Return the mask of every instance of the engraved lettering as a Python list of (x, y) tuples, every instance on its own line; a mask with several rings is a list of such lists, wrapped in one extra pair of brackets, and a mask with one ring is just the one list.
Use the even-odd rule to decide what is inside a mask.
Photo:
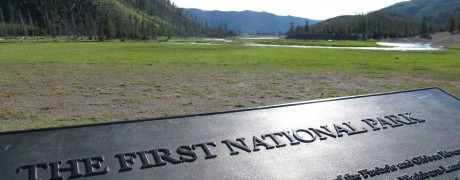
[(402, 126), (405, 125), (400, 122), (398, 117), (394, 115), (391, 115), (387, 116), (383, 116), (386, 118), (392, 122), (393, 122), (394, 126), (391, 127), (394, 127)]
[[(304, 143), (308, 143), (312, 142), (316, 140), (316, 136), (314, 134), (307, 130), (303, 129), (299, 129), (295, 131), (293, 131), (293, 133), (294, 137), (299, 141)], [(312, 139), (308, 139), (302, 138), (304, 137), (299, 134), (302, 132), (308, 134), (311, 138)]]
[(78, 164), (79, 159), (75, 159), (77, 160), (70, 160), (65, 163), (69, 165), (69, 167), (65, 167), (65, 168), (60, 166), (62, 162), (62, 161), (48, 163), (51, 170), (51, 180), (58, 180), (63, 179), (63, 176), (59, 173), (61, 172), (70, 171), (71, 176), (70, 174), (69, 178), (77, 178), (82, 176), (82, 174), (80, 172)]
[(346, 180), (360, 180), (361, 178), (359, 174), (346, 174), (342, 177)]
[[(193, 150), (191, 146), (182, 146), (178, 147), (176, 152), (180, 155), (180, 160), (182, 160), (184, 162), (193, 162), (197, 159), (197, 155)], [(185, 158), (188, 157), (190, 158)]]
[(407, 119), (407, 120), (412, 122), (413, 121), (417, 121), (415, 122), (422, 123), (426, 121), (422, 119), (419, 119), (411, 117), (411, 113), (409, 112), (410, 113), (405, 113), (397, 114), (400, 116), (406, 119)]
[(321, 135), (325, 135), (333, 138), (336, 138), (336, 135), (327, 128), (327, 126), (320, 126), (320, 128), (322, 128), (326, 131), (320, 130), (322, 129), (309, 128), (309, 130), (313, 131), (319, 138), (321, 140), (325, 140), (328, 138), (324, 136)]
[(426, 155), (415, 157), (412, 158), (411, 161), (412, 162), (417, 165), (425, 164), (430, 162), (435, 161), (442, 159), (442, 157), (440, 155), (436, 154), (435, 155), (427, 156)]
[(270, 137), (275, 143), (277, 148), (286, 146), (286, 144), (282, 143), (280, 139), (278, 138), (277, 137), (277, 136), (282, 137), (283, 137), (283, 134), (281, 133), (270, 133), (272, 134), (268, 134), (262, 135), (262, 138), (265, 139), (266, 137)]
[(441, 155), (443, 158), (447, 158), (455, 156), (459, 156), (460, 154), (460, 148), (459, 150), (447, 151), (439, 151), (437, 154)]
[(255, 136), (253, 136), (253, 143), (254, 147), (253, 151), (257, 151), (261, 150), (257, 147), (260, 146), (264, 146), (267, 150), (269, 149), (273, 149), (274, 147), (263, 140)]
[[(154, 150), (149, 151), (153, 156), (155, 162), (154, 166), (163, 166), (167, 164), (166, 162), (168, 162), (172, 164), (178, 164), (183, 162), (174, 158), (170, 157), (171, 153), (171, 150), (167, 149), (156, 149)], [(160, 155), (161, 152), (164, 155)]]
[(341, 123), (351, 129), (353, 132), (348, 135), (352, 135), (364, 133), (368, 132), (368, 131), (367, 129), (363, 127), (362, 130), (358, 130), (354, 127), (352, 126), (350, 122), (346, 123)]
[(371, 177), (372, 177), (385, 174), (388, 173), (393, 172), (397, 170), (396, 166), (392, 165), (386, 165), (383, 167), (376, 167), (373, 169), (369, 170), (365, 169), (358, 172), (366, 178), (370, 176)]
[(414, 165), (411, 161), (407, 160), (401, 163), (397, 164), (397, 167), (400, 169), (405, 169), (411, 167), (415, 166)]
[(388, 127), (386, 126), (394, 127), (398, 127), (398, 125), (396, 125), (393, 121), (384, 119), (384, 118), (377, 117), (377, 119), (380, 123), (383, 129), (385, 129)]
[(104, 158), (103, 156), (99, 156), (97, 157), (87, 158), (80, 160), (84, 163), (85, 167), (85, 173), (84, 175), (85, 177), (94, 176), (106, 174), (109, 172), (109, 167), (107, 166), (103, 166)]
[(394, 122), (397, 123), (402, 123), (401, 125), (403, 124), (408, 125), (418, 123), (415, 121), (405, 121), (398, 117), (399, 116), (393, 115), (388, 115), (390, 116), (385, 116), (385, 118), (389, 119)]
[(247, 152), (251, 152), (251, 149), (244, 143), (245, 138), (239, 138), (235, 140), (239, 142), (237, 142), (229, 140), (223, 140), (222, 143), (226, 144), (226, 145), (231, 152), (230, 151), (230, 155), (235, 155), (239, 154), (239, 152), (234, 150), (233, 146), (241, 150), (243, 150)]
[(353, 133), (353, 131), (339, 125), (334, 124), (334, 127), (337, 133), (338, 138), (339, 137), (341, 137), (344, 135), (341, 133), (347, 133), (345, 134), (349, 135)]
[(213, 154), (214, 153), (210, 150), (209, 146), (216, 147), (216, 146), (215, 142), (207, 142), (209, 143), (205, 143), (192, 145), (193, 150), (194, 150), (198, 147), (201, 147), (205, 154), (205, 159), (209, 159), (217, 157), (217, 155)]
[(140, 159), (142, 164), (141, 169), (151, 168), (154, 167), (154, 164), (150, 163), (148, 156), (147, 158), (147, 153), (149, 152), (142, 151), (140, 152), (135, 153), (138, 155)]
[[(321, 140), (331, 138), (343, 137), (345, 133), (349, 136), (369, 132), (365, 127), (356, 128), (349, 122), (338, 124), (332, 124), (334, 129), (330, 129), (326, 126), (321, 126), (317, 128), (300, 129), (266, 134), (259, 136), (253, 136), (253, 148), (247, 145), (244, 138), (237, 138), (235, 141), (231, 140), (222, 140), (221, 143), (226, 145), (230, 152), (230, 155), (236, 155), (243, 151), (249, 153), (261, 150), (261, 145), (267, 150), (287, 146), (286, 138), (291, 145), (297, 145), (301, 143), (310, 143), (315, 141), (317, 137)], [(198, 158), (197, 149), (201, 148), (206, 159), (216, 158), (218, 156), (211, 151), (212, 147), (216, 147), (215, 141), (205, 143), (180, 146), (176, 149), (175, 154), (169, 149), (158, 149), (120, 154), (115, 155), (120, 165), (119, 172), (131, 171), (135, 163), (135, 159), (139, 157), (141, 164), (139, 169), (152, 168), (158, 166), (164, 166), (168, 164), (178, 164), (186, 162), (195, 162)], [(16, 173), (23, 171), (27, 171), (28, 179), (33, 180), (40, 180), (38, 170), (43, 169), (45, 173), (49, 166), (51, 174), (47, 174), (51, 180), (60, 180), (66, 178), (72, 179), (82, 177), (101, 175), (109, 173), (109, 166), (103, 164), (104, 160), (103, 156), (96, 157), (52, 162), (22, 166), (16, 169)], [(383, 167), (376, 167), (372, 169), (363, 169), (356, 172), (337, 176), (337, 179), (359, 179), (373, 177), (396, 171), (398, 169), (404, 169), (456, 156), (460, 156), (460, 149), (449, 151), (440, 151), (433, 155), (424, 155), (413, 157), (395, 165), (386, 165)], [(375, 131), (385, 129), (425, 122), (426, 121), (418, 118), (411, 117), (411, 113), (403, 113), (396, 115), (389, 115), (372, 119), (366, 119), (360, 120)], [(441, 174), (460, 170), (460, 162), (445, 167), (439, 166), (438, 169), (424, 172), (420, 171), (411, 176), (409, 174), (397, 178), (399, 179), (406, 179), (435, 177)], [(84, 166), (84, 172), (79, 171)]]
[(460, 170), (460, 161), (456, 164), (447, 166), (447, 170), (446, 171), (447, 173), (451, 173), (451, 172)]
[(441, 166), (440, 165), (437, 169), (425, 172), (424, 171), (420, 171), (413, 174), (412, 176), (406, 175), (398, 177), (398, 180), (404, 180), (421, 179), (429, 179), (431, 177), (435, 177), (444, 174), (446, 171), (448, 174), (448, 170)]
[(132, 168), (131, 166), (135, 163), (134, 158), (138, 157), (137, 156), (136, 153), (126, 153), (124, 154), (119, 154), (115, 155), (115, 158), (118, 158), (120, 164), (120, 168), (119, 172), (123, 172), (132, 170)]
[(300, 143), (297, 139), (293, 137), (289, 131), (285, 132), (282, 132), (282, 133), (290, 142), (291, 146), (300, 144)]
[(40, 168), (44, 170), (45, 170), (49, 167), (48, 166), (46, 163), (43, 163), (39, 164), (27, 165), (19, 167), (16, 169), (16, 173), (20, 173), (23, 169), (28, 171), (28, 180), (40, 180), (40, 178), (38, 178), (38, 174), (37, 169)]
[(376, 120), (372, 119), (364, 119), (360, 121), (364, 122), (372, 128), (374, 132), (375, 131), (380, 130), (379, 126), (378, 128), (377, 125), (378, 127), (378, 122)]

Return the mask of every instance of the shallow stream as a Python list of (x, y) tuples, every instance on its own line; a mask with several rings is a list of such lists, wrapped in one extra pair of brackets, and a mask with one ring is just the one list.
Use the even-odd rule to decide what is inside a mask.
[[(429, 51), (436, 50), (445, 50), (445, 48), (441, 46), (433, 46), (429, 44), (407, 43), (398, 43), (380, 42), (376, 43), (384, 47), (350, 47), (328, 46), (316, 46), (294, 45), (285, 45), (267, 44), (245, 43), (244, 46), (267, 47), (275, 47), (298, 48), (311, 48), (332, 49), (350, 49), (367, 50), (371, 50), (394, 51), (422, 51), (431, 50)], [(164, 44), (183, 44), (206, 45), (220, 45), (210, 42), (203, 43), (199, 42), (167, 42)], [(207, 38), (203, 40), (208, 40), (223, 41), (227, 43), (233, 42), (231, 40), (221, 39), (215, 39)]]
[(429, 44), (404, 43), (395, 43), (381, 42), (376, 43), (378, 44), (386, 47), (346, 47), (324, 46), (312, 46), (292, 45), (288, 45), (256, 44), (244, 44), (247, 46), (269, 47), (282, 47), (303, 48), (315, 48), (334, 49), (349, 49), (370, 50), (374, 50), (395, 51), (414, 51), (435, 50), (444, 50), (444, 48), (442, 47), (434, 47)]

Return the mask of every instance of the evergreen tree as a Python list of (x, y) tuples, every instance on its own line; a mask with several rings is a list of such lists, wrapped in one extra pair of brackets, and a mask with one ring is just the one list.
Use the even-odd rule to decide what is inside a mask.
[(295, 30), (295, 34), (299, 34), (303, 33), (304, 30), (303, 29), (301, 26), (297, 26)]
[(454, 32), (456, 27), (455, 24), (455, 20), (453, 16), (449, 16), (447, 26), (448, 33), (449, 32), (453, 35)]
[(457, 25), (456, 23), (457, 27), (456, 28), (458, 33), (460, 33), (460, 15), (458, 15), (457, 18)]
[(5, 29), (4, 19), (3, 12), (2, 8), (0, 6), (0, 37), (2, 36), (6, 36)]
[(115, 34), (115, 32), (112, 20), (111, 20), (110, 16), (106, 15), (104, 19), (103, 20), (103, 24), (104, 34), (106, 39), (110, 39), (114, 38)]
[(0, 0), (0, 31), (0, 36), (4, 36), (7, 34), (14, 36), (30, 35), (49, 36), (57, 37), (61, 35), (76, 37), (81, 35), (87, 36), (91, 39), (97, 36), (106, 38), (125, 37), (136, 39), (143, 37), (149, 38), (161, 35), (178, 36), (227, 36), (231, 34), (226, 26), (220, 26), (220, 30), (207, 27), (193, 20), (193, 18), (184, 15), (183, 11), (174, 5), (170, 1), (162, 0), (116, 0), (119, 3), (130, 10), (121, 12), (119, 8), (115, 8), (116, 4), (114, 0)]
[(2, 8), (0, 6), (0, 23), (4, 23), (4, 17)]
[(293, 34), (295, 31), (295, 27), (294, 22), (291, 22), (290, 25), (290, 27), (287, 33), (288, 34)]
[(308, 21), (306, 21), (305, 24), (304, 28), (304, 32), (308, 34), (309, 32), (310, 34), (310, 30)]
[(383, 38), (395, 38), (412, 36), (420, 34), (421, 28), (420, 21), (408, 15), (395, 13), (381, 12), (375, 12), (364, 15), (348, 16), (342, 16), (323, 21), (314, 25), (310, 26), (311, 34), (318, 35), (342, 35), (354, 38), (355, 35), (359, 35), (363, 40), (370, 38), (378, 39)]
[(422, 35), (426, 35), (424, 34), (428, 33), (428, 28), (427, 19), (428, 18), (424, 17), (423, 16), (421, 26), (421, 30), (420, 34)]

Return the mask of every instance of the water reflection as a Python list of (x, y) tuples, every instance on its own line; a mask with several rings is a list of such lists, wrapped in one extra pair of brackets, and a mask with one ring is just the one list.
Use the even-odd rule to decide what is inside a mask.
[[(242, 44), (245, 46), (266, 47), (275, 47), (298, 48), (307, 48), (314, 49), (312, 48), (325, 49), (346, 49), (369, 50), (393, 51), (425, 51), (430, 50), (428, 51), (439, 50), (446, 50), (441, 46), (433, 46), (429, 44), (407, 43), (399, 43), (381, 42), (377, 42), (378, 45), (385, 46), (383, 47), (347, 47), (325, 46), (315, 46), (293, 45), (286, 45), (266, 44), (246, 43)], [(220, 45), (222, 44), (210, 42), (160, 42), (163, 44), (181, 44), (204, 45)], [(218, 41), (223, 41), (225, 44), (233, 42), (232, 40), (221, 39), (203, 38), (203, 40)]]
[(377, 44), (381, 45), (382, 46), (388, 46), (386, 47), (343, 47), (321, 46), (313, 46), (291, 45), (280, 45), (258, 44), (244, 44), (247, 46), (268, 47), (282, 47), (301, 48), (311, 48), (332, 49), (348, 49), (369, 50), (373, 50), (394, 51), (416, 51), (437, 50), (444, 50), (444, 48), (442, 47), (434, 47), (429, 44), (404, 43), (396, 43), (378, 42)]
[(272, 40), (281, 39), (278, 37), (249, 37), (247, 38), (240, 38), (238, 39), (249, 40)]

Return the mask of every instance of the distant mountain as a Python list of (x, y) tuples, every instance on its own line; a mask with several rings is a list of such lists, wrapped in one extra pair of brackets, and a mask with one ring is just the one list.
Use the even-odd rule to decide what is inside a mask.
[(290, 16), (277, 16), (277, 15), (265, 12), (243, 11), (239, 12), (231, 11), (232, 12), (216, 11), (205, 11), (197, 9), (184, 9), (184, 12), (203, 24), (206, 24), (211, 27), (225, 27), (238, 33), (244, 34), (257, 33), (257, 32), (262, 33), (277, 34), (280, 32), (285, 33), (289, 29), (291, 21), (296, 25), (304, 26), (306, 21), (310, 24), (314, 24), (320, 21), (310, 19)]
[(382, 9), (379, 11), (388, 12), (394, 12), (405, 13), (414, 16), (418, 18), (427, 17), (428, 22), (439, 23), (446, 23), (449, 16), (452, 16), (460, 14), (460, 0), (412, 0), (410, 1), (402, 2)]

